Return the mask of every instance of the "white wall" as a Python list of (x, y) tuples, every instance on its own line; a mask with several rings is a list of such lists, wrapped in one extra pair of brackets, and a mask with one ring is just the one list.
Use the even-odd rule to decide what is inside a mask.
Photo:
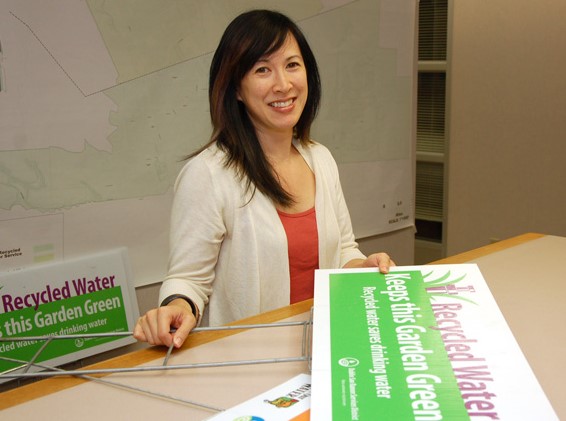
[(450, 255), (487, 244), (493, 239), (501, 239), (527, 232), (538, 232), (566, 236), (566, 23), (566, 2), (553, 0), (492, 0), (488, 1), (453, 1), (449, 48), (448, 107), (449, 163), (448, 167), (446, 253)]

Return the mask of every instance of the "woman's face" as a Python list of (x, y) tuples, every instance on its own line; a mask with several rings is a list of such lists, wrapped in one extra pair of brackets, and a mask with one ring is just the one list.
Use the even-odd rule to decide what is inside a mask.
[(306, 69), (298, 44), (293, 36), (289, 35), (282, 47), (271, 55), (262, 57), (246, 74), (242, 80), (238, 92), (238, 100), (243, 102), (260, 139), (265, 135), (280, 134), (287, 134), (292, 136), (293, 130), (299, 119), (304, 109), (308, 94), (308, 87)]

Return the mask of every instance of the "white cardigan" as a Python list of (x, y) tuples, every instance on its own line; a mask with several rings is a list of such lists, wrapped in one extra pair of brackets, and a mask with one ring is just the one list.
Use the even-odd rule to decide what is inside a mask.
[[(180, 293), (192, 299), (202, 316), (202, 324), (219, 325), (288, 305), (290, 297), (290, 281), (286, 234), (273, 202), (257, 190), (248, 204), (249, 193), (244, 200), (244, 186), (233, 170), (224, 166), (224, 153), (214, 145), (185, 164), (177, 179), (171, 218), (169, 271), (160, 291), (160, 303), (169, 296)], [(319, 265), (320, 269), (339, 268), (354, 258), (366, 258), (359, 250), (353, 234), (350, 217), (342, 192), (337, 166), (328, 149), (319, 143), (304, 147), (295, 140), (294, 144), (314, 173), (316, 182), (315, 204), (319, 244)]]

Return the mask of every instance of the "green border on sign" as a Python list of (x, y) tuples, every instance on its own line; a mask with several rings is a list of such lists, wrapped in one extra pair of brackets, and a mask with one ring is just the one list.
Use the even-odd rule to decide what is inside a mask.
[(378, 418), (406, 420), (432, 419), (470, 420), (439, 331), (431, 328), (436, 322), (422, 276), (419, 271), (384, 274), (374, 272), (329, 274), (332, 390), (332, 411), (334, 420), (374, 420)]

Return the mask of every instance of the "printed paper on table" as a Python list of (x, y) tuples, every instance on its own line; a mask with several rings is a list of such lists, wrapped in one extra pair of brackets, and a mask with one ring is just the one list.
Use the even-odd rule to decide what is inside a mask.
[(315, 284), (311, 415), (313, 420), (441, 420), (554, 420), (558, 419), (516, 341), (476, 264), (449, 265), (398, 267), (385, 276), (372, 269), (332, 270), (317, 270)]
[(309, 414), (311, 391), (311, 376), (307, 374), (301, 374), (255, 397), (206, 420), (210, 421), (309, 421)]

